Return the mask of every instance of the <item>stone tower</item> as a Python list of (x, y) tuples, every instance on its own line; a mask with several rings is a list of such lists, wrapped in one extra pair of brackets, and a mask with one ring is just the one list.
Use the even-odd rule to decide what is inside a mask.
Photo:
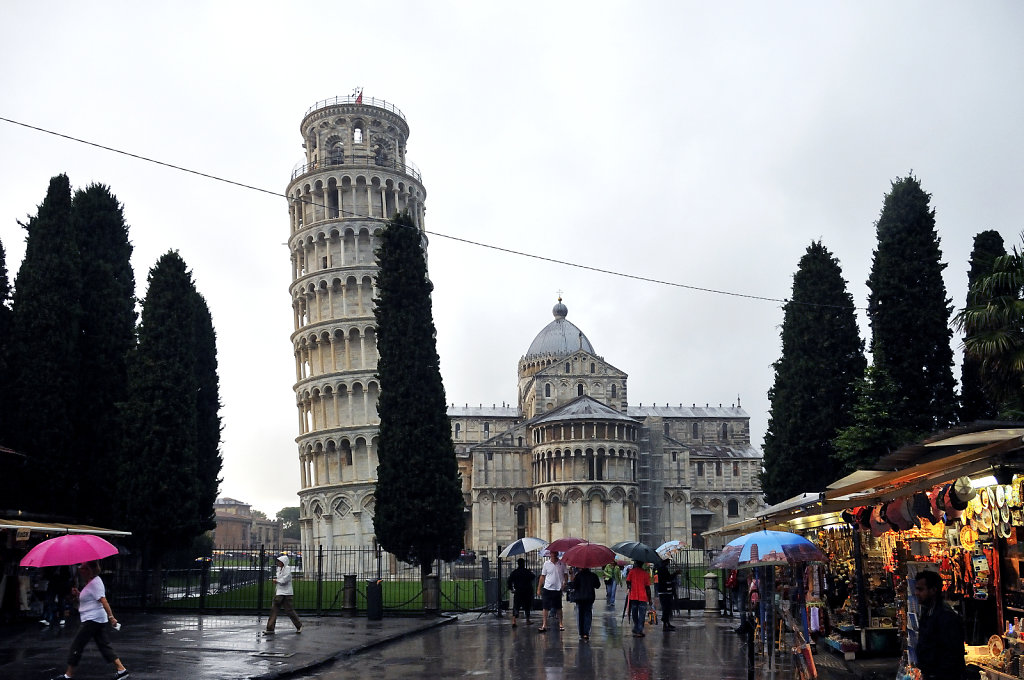
[(293, 347), (296, 365), (295, 392), (299, 431), (297, 440), (301, 474), (300, 519), (303, 546), (370, 545), (373, 535), (373, 492), (376, 479), (379, 387), (375, 375), (378, 358), (373, 307), (378, 231), (393, 215), (406, 210), (423, 230), (425, 192), (418, 169), (405, 159), (409, 127), (401, 110), (386, 102), (360, 94), (318, 102), (305, 113), (300, 128), (306, 158), (293, 172), (288, 186), (292, 280), (290, 288), (294, 317)]

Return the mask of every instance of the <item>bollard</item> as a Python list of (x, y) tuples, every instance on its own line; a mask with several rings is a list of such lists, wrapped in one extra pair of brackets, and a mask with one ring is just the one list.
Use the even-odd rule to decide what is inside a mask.
[(367, 616), (368, 620), (381, 620), (383, 617), (382, 581), (378, 580), (368, 580), (366, 596), (367, 602)]
[(438, 616), (440, 611), (439, 576), (435, 573), (431, 573), (423, 577), (422, 581), (423, 589), (423, 594), (424, 614), (430, 616)]
[(705, 613), (718, 613), (719, 609), (719, 604), (718, 575), (713, 572), (709, 572), (704, 575), (705, 597)]
[(357, 610), (356, 599), (356, 587), (357, 575), (353, 574), (344, 574), (343, 597), (342, 610), (345, 615), (350, 616), (355, 616)]

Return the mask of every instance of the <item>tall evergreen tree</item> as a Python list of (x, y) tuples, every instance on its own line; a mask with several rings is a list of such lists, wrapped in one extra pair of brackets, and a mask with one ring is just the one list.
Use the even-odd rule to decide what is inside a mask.
[(981, 371), (986, 391), (999, 405), (999, 417), (1016, 420), (1024, 418), (1024, 252), (1014, 247), (1011, 253), (994, 259), (991, 273), (980, 278), (971, 290), (971, 298), (974, 303), (963, 310), (956, 318), (957, 326), (965, 332), (965, 355), (981, 362)]
[(899, 414), (907, 410), (907, 398), (889, 376), (885, 369), (876, 363), (866, 368), (865, 377), (857, 384), (857, 397), (853, 412), (853, 424), (840, 431), (835, 443), (837, 460), (841, 465), (839, 472), (840, 476), (868, 466), (881, 457), (918, 437), (920, 433), (905, 424)]
[(210, 311), (205, 298), (194, 290), (192, 303), (195, 309), (194, 344), (197, 409), (196, 435), (197, 439), (198, 495), (199, 520), (212, 528), (215, 523), (214, 505), (221, 481), (222, 459), (220, 448), (222, 428), (220, 409), (218, 366), (215, 331)]
[(856, 385), (863, 376), (866, 364), (863, 343), (859, 335), (852, 295), (847, 290), (839, 262), (820, 242), (814, 242), (807, 249), (793, 278), (792, 298), (784, 306), (784, 318), (781, 332), (782, 355), (774, 364), (775, 380), (769, 393), (770, 405), (768, 428), (764, 440), (764, 471), (761, 476), (762, 488), (769, 503), (778, 503), (801, 492), (821, 491), (836, 478), (843, 464), (837, 460), (833, 442), (839, 430), (851, 424)]
[(916, 176), (909, 175), (892, 182), (876, 226), (877, 244), (867, 284), (869, 288), (868, 315), (872, 330), (871, 353), (875, 364), (886, 373), (904, 398), (890, 405), (894, 417), (916, 436), (949, 426), (956, 421), (956, 405), (952, 367), (951, 330), (949, 325), (952, 308), (943, 283), (940, 244), (935, 228), (935, 212), (929, 205), (930, 195), (923, 191)]
[(45, 199), (23, 227), (27, 230), (26, 251), (15, 282), (11, 322), (8, 383), (5, 387), (9, 394), (10, 446), (29, 457), (27, 466), (18, 468), (2, 504), (11, 508), (69, 515), (78, 510), (80, 497), (79, 472), (90, 463), (81, 454), (75, 434), (75, 415), (80, 392), (78, 385), (81, 280), (78, 245), (72, 221), (72, 200), (69, 178), (62, 174), (51, 178)]
[[(972, 356), (965, 347), (961, 378), (960, 417), (963, 422), (997, 418), (999, 411), (998, 404), (985, 387), (985, 381), (982, 374), (982, 359)], [(975, 290), (979, 281), (993, 272), (993, 266), (996, 259), (1006, 254), (1003, 238), (997, 231), (990, 230), (979, 233), (975, 236), (968, 274), (968, 292), (965, 309), (988, 303), (990, 299), (987, 295)]]
[(134, 455), (125, 460), (120, 485), (125, 514), (147, 565), (157, 565), (165, 552), (188, 546), (195, 536), (213, 527), (213, 510), (209, 490), (212, 467), (202, 448), (210, 446), (210, 413), (200, 413), (200, 405), (209, 410), (218, 399), (199, 394), (210, 382), (197, 377), (207, 373), (199, 367), (214, 352), (208, 345), (213, 332), (196, 332), (207, 327), (191, 274), (179, 254), (172, 251), (162, 256), (150, 271), (138, 334), (138, 346), (129, 366), (129, 397), (125, 407), (126, 437), (132, 443)]
[[(95, 184), (75, 193), (73, 201), (74, 222), (80, 256), (82, 285), (80, 303), (82, 312), (78, 340), (78, 369), (80, 396), (74, 416), (79, 451), (87, 457), (90, 464), (81, 470), (80, 480), (83, 491), (91, 496), (102, 495), (110, 485), (104, 481), (123, 455), (131, 455), (124, 451), (117, 407), (127, 397), (128, 357), (135, 344), (135, 279), (130, 260), (132, 249), (121, 205), (106, 186)], [(104, 526), (121, 523), (115, 505), (108, 503), (85, 504), (78, 509), (78, 516)]]
[[(12, 318), (11, 303), (11, 292), (6, 263), (6, 254), (2, 242), (0, 242), (0, 414), (8, 414), (9, 394), (7, 387), (9, 379), (7, 368)], [(8, 431), (10, 422), (10, 418), (0, 418), (0, 446), (4, 446), (10, 442)], [(4, 461), (0, 459), (0, 471), (5, 470)]]
[(377, 373), (382, 387), (378, 405), (380, 423), (374, 521), (376, 535), (382, 547), (406, 562), (419, 565), (424, 576), (431, 573), (433, 559), (451, 560), (457, 557), (463, 545), (465, 524), (463, 495), (440, 372), (431, 307), (432, 284), (428, 280), (422, 234), (406, 213), (391, 220), (382, 232), (377, 257), (378, 265), (376, 311), (379, 357)]

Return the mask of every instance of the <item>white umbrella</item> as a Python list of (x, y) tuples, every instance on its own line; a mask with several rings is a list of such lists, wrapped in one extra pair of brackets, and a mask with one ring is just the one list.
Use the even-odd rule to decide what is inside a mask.
[(507, 546), (499, 553), (499, 557), (504, 558), (521, 554), (542, 548), (548, 545), (547, 541), (533, 537), (525, 537), (515, 541)]

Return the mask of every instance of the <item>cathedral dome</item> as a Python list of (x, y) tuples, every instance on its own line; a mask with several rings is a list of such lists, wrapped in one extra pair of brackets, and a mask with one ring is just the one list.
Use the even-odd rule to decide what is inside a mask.
[(548, 355), (565, 356), (581, 349), (592, 354), (596, 354), (590, 342), (580, 329), (566, 319), (568, 311), (560, 298), (552, 310), (555, 319), (539, 332), (531, 344), (525, 356)]

